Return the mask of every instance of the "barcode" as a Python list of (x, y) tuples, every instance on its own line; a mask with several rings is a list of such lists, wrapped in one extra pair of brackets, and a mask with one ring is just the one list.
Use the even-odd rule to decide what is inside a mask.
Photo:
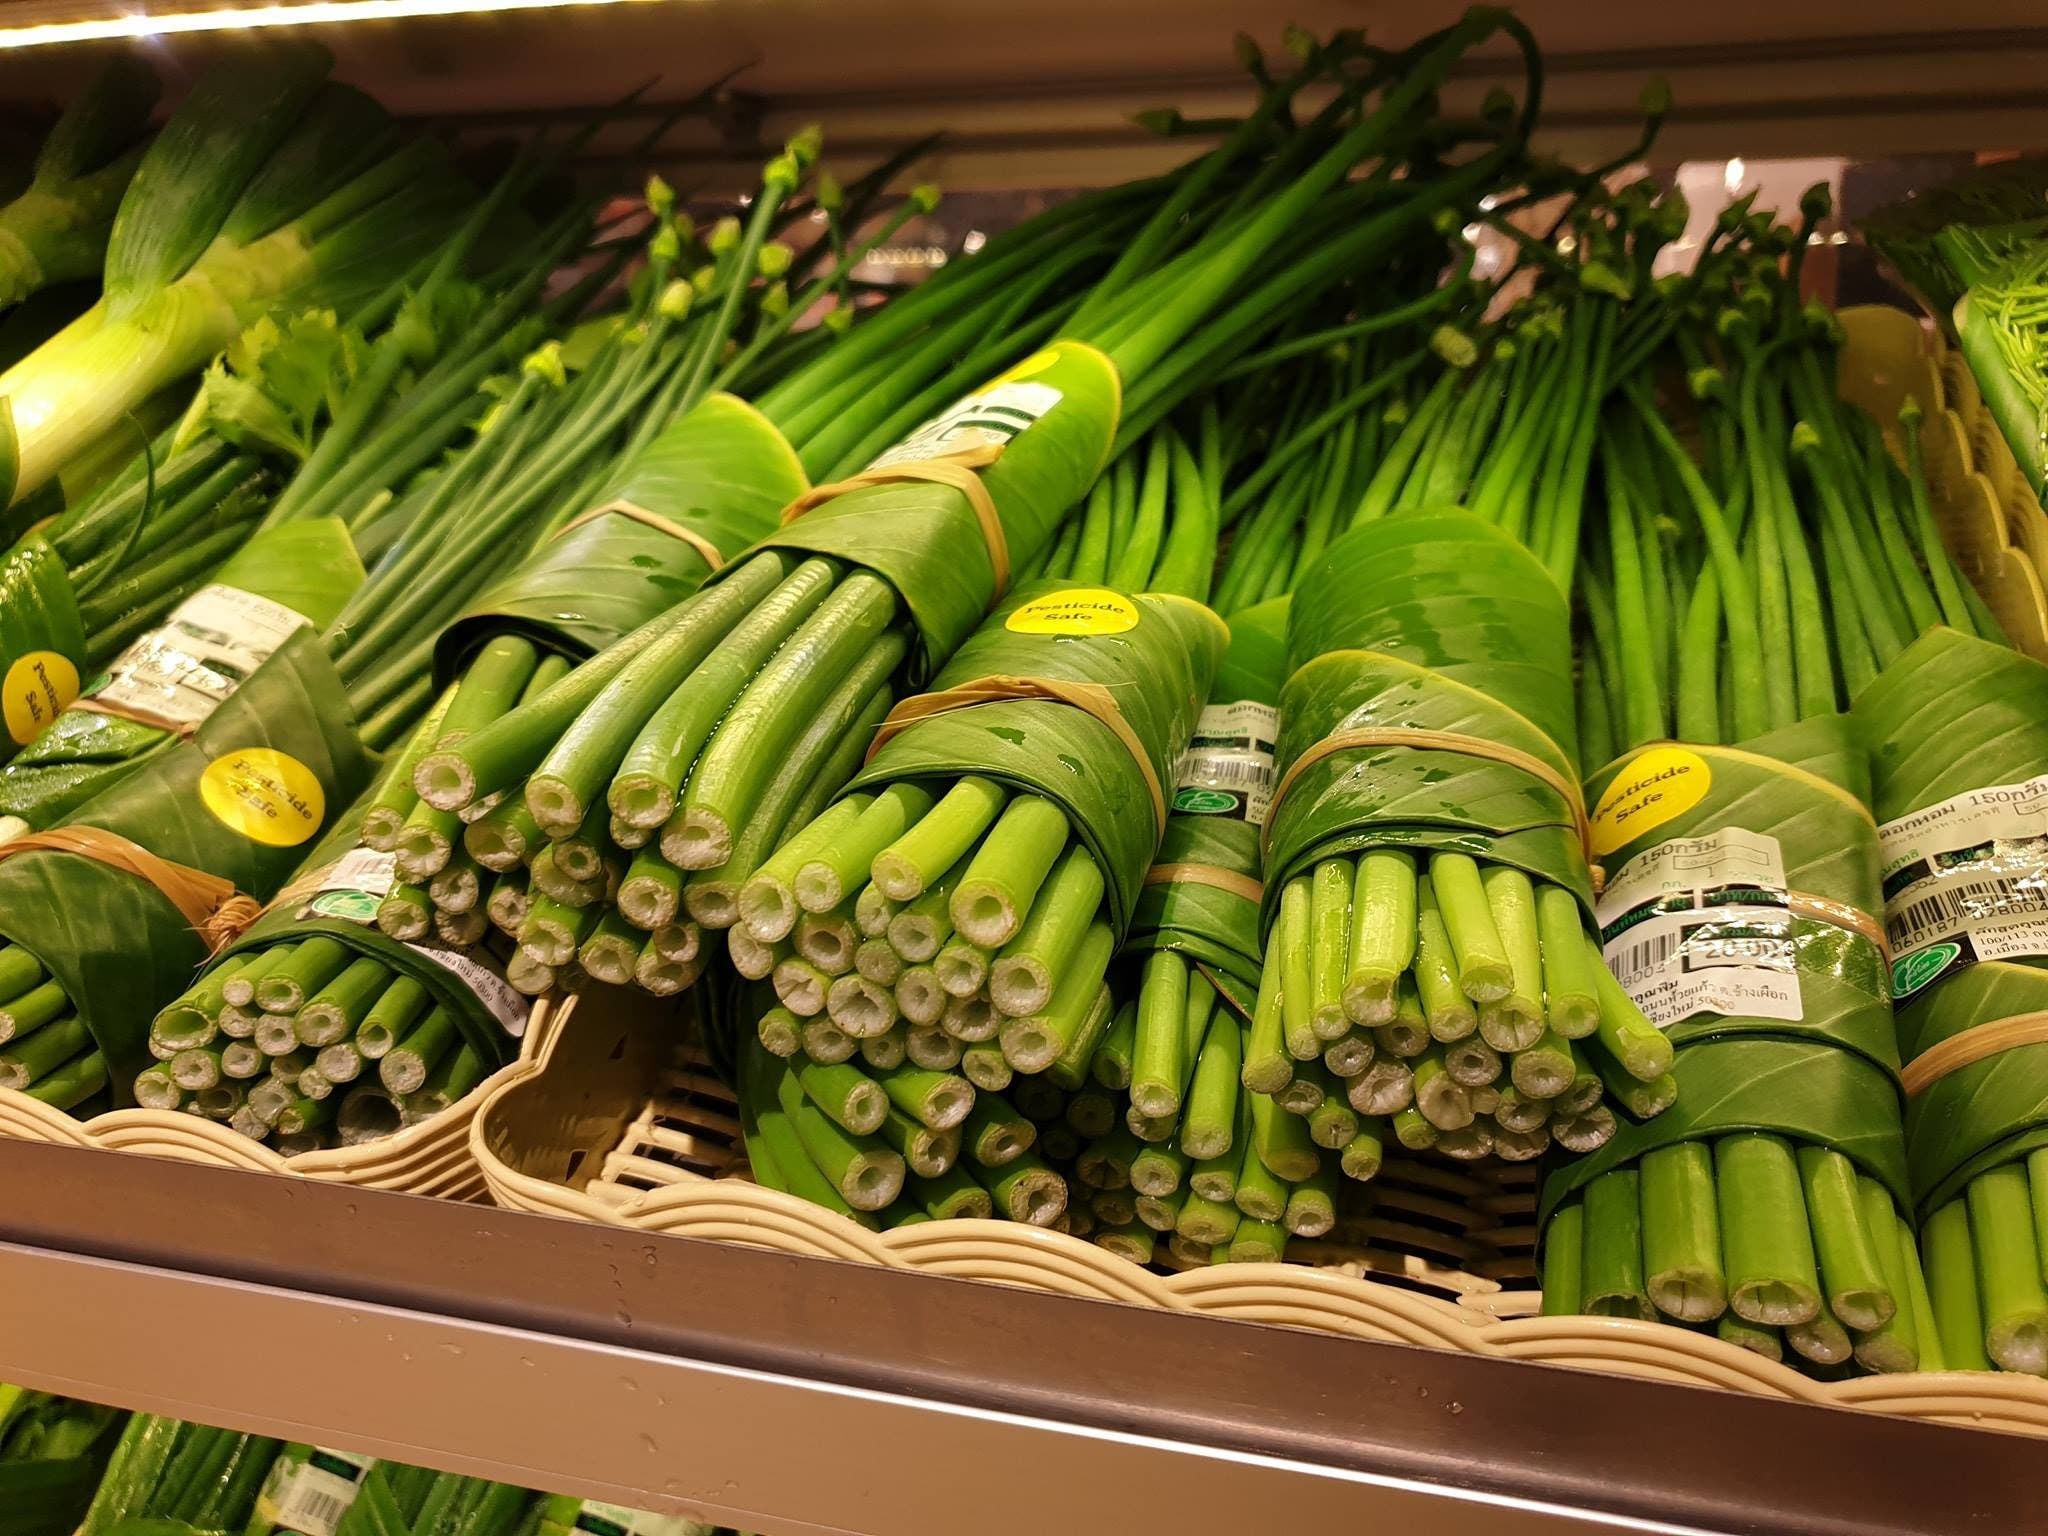
[(1253, 790), (1270, 790), (1275, 778), (1272, 760), (1247, 757), (1218, 757), (1200, 756), (1186, 761), (1179, 776), (1182, 787), (1227, 788)]
[(293, 1491), (281, 1524), (306, 1536), (333, 1536), (350, 1506), (350, 1500), (322, 1490), (301, 1486)]
[(1609, 968), (1625, 986), (1660, 968), (1681, 949), (1684, 937), (1683, 930), (1655, 932), (1646, 938), (1631, 942), (1609, 957)]
[(1986, 879), (1972, 881), (1916, 898), (1888, 916), (1887, 931), (1894, 951), (1912, 947), (1915, 942), (1931, 934), (1961, 931), (1973, 926), (2017, 914), (2048, 912), (2048, 889), (2036, 877), (2022, 880)]

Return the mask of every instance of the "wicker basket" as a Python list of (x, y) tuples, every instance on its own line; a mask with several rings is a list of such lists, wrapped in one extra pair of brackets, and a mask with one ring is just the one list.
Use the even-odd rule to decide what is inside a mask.
[(278, 1173), (356, 1186), (470, 1201), (488, 1200), (483, 1178), (470, 1156), (470, 1125), (487, 1095), (537, 1070), (537, 1061), (552, 1035), (565, 1024), (576, 1006), (573, 998), (557, 1003), (541, 1002), (533, 1011), (518, 1057), (445, 1111), (382, 1139), (352, 1147), (321, 1150), (285, 1157), (219, 1123), (183, 1112), (140, 1109), (116, 1110), (82, 1121), (14, 1090), (0, 1089), (0, 1137), (149, 1155), (247, 1171)]
[(508, 1208), (1060, 1293), (1644, 1377), (2048, 1437), (2048, 1381), (1999, 1375), (1944, 1373), (1820, 1383), (1707, 1335), (1649, 1322), (1535, 1315), (1541, 1298), (1528, 1284), (1534, 1243), (1532, 1171), (1391, 1162), (1373, 1186), (1372, 1210), (1328, 1239), (1292, 1244), (1288, 1264), (1230, 1264), (1156, 1274), (1064, 1233), (1001, 1221), (928, 1222), (876, 1233), (842, 1216), (746, 1180), (732, 1100), (666, 1006), (632, 994), (594, 991), (581, 998), (574, 1026), (552, 1032), (530, 1071), (496, 1083), (469, 1125), (471, 1153), (495, 1201)]

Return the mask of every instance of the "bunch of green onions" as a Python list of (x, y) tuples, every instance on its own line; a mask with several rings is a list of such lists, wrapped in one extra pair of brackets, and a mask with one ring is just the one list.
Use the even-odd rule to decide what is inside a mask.
[(2048, 1150), (2036, 1150), (2023, 1160), (1995, 1168), (1971, 1178), (1961, 1195), (1936, 1208), (1921, 1226), (1920, 1250), (1933, 1317), (1954, 1369), (2002, 1369), (2048, 1376)]
[(1299, 1167), (1313, 1168), (1318, 1147), (1335, 1150), (1347, 1175), (1369, 1179), (1379, 1166), (1388, 1130), (1402, 1146), (1468, 1160), (1495, 1154), (1514, 1162), (1536, 1158), (1551, 1145), (1583, 1153), (1605, 1144), (1617, 1127), (1610, 1099), (1638, 1118), (1652, 1117), (1673, 1103), (1672, 1047), (1611, 977), (1571, 892), (1515, 869), (1461, 853), (1384, 848), (1325, 860), (1284, 886), (1244, 1059), (1243, 1085), (1291, 1112), (1275, 1126), (1297, 1144)]
[(334, 1145), (353, 1147), (429, 1118), (458, 1101), (488, 1074), (488, 1063), (463, 1037), (452, 1012), (435, 1003), (424, 982), (396, 973), (380, 959), (353, 953), (334, 937), (317, 935), (232, 956), (159, 1014), (151, 1025), (150, 1048), (158, 1063), (137, 1075), (135, 1101), (146, 1109), (185, 1111), (217, 1121), (286, 1155)]
[(11, 943), (0, 947), (0, 1030), (0, 1087), (19, 1091), (55, 1109), (68, 1111), (94, 1098), (108, 1083), (108, 1066), (63, 987), (28, 950)]
[(1720, 1338), (1775, 1360), (1796, 1358), (1827, 1369), (1855, 1363), (1873, 1371), (1941, 1370), (1946, 1354), (1910, 1225), (1898, 1212), (1890, 1192), (1839, 1152), (1756, 1131), (1666, 1146), (1592, 1180), (1582, 1196), (1553, 1214), (1543, 1242), (1544, 1312), (1653, 1319), (1713, 1328)]

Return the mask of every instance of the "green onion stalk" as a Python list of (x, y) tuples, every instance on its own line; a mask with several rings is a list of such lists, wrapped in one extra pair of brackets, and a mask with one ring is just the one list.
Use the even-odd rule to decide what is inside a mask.
[(1464, 513), (1417, 510), (1370, 520), (1332, 543), (1292, 596), (1275, 803), (1265, 828), (1264, 965), (1240, 1072), (1267, 1142), (1300, 1180), (1333, 1166), (1354, 1179), (1371, 1179), (1392, 1144), (1464, 1158), (1532, 1159), (1550, 1147), (1590, 1152), (1615, 1136), (1619, 1109), (1648, 1119), (1669, 1106), (1672, 1045), (1607, 971), (1595, 933), (1576, 761), (1565, 598), (1534, 556), (1499, 528)]
[[(764, 1056), (740, 1081), (750, 1111), (773, 1118), (770, 1091), (799, 1100), (792, 1118), (812, 1161), (853, 1211), (884, 1212), (903, 1195), (904, 1148), (862, 1144), (894, 1176), (877, 1179), (866, 1161), (843, 1166), (801, 1131), (818, 1114), (849, 1135), (887, 1141), (890, 1109), (932, 1134), (961, 1130), (969, 1167), (990, 1171), (980, 1185), (912, 1186), (910, 1203), (929, 1217), (992, 1214), (1047, 1225), (1062, 1217), (1072, 1184), (1128, 1194), (1128, 1152), (1112, 1158), (1121, 1178), (1106, 1185), (1103, 1159), (1131, 1136), (1106, 1093), (1087, 1143), (1056, 1163), (1039, 1147), (1021, 1184), (1010, 1182), (1010, 1162), (1036, 1146), (1023, 1105), (1049, 1098), (1062, 1103), (1088, 1083), (1116, 1012), (1107, 978), (1112, 957), (1138, 903), (1158, 843), (1168, 786), (1226, 641), (1223, 625), (1202, 605), (1166, 594), (1137, 597), (1045, 579), (1018, 588), (942, 670), (840, 795), (791, 834), (737, 891), (726, 943), (736, 970), (768, 987), (745, 1049)], [(1180, 1092), (1184, 989), (1173, 1006), (1171, 1051), (1153, 1059), (1164, 1033), (1147, 1025), (1138, 1037), (1139, 1086)], [(803, 1195), (812, 1179), (780, 1157), (756, 1167), (755, 1179)], [(1132, 1227), (1134, 1210), (1108, 1226)]]
[(2028, 1023), (2048, 1007), (2048, 952), (2036, 914), (2044, 875), (2025, 805), (2048, 764), (2048, 667), (2003, 647), (1950, 629), (1923, 634), (1857, 698), (1854, 714), (1872, 749), (1900, 1048), (1907, 1072), (1906, 1157), (1925, 1278), (1936, 1327), (1951, 1367), (2048, 1374), (2048, 1123), (2038, 1100), (2045, 1047), (2028, 1038)]

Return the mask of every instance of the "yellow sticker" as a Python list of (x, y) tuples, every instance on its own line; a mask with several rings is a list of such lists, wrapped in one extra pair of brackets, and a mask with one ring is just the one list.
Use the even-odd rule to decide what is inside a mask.
[(1681, 747), (1656, 747), (1639, 753), (1617, 774), (1599, 800), (1591, 818), (1591, 847), (1596, 856), (1606, 855), (1696, 806), (1710, 790), (1712, 778), (1710, 765), (1696, 753)]
[(79, 695), (79, 676), (75, 664), (61, 653), (49, 650), (29, 651), (11, 664), (0, 687), (0, 703), (7, 731), (17, 745), (28, 745)]
[(290, 847), (304, 843), (318, 832), (324, 816), (324, 790), (311, 770), (291, 756), (269, 748), (243, 748), (223, 754), (208, 765), (200, 780), (200, 795), (207, 809), (223, 824), (257, 842), (272, 847)]
[(1106, 635), (1123, 633), (1135, 628), (1141, 618), (1137, 605), (1123, 595), (1105, 588), (1073, 588), (1051, 593), (1022, 604), (1006, 618), (1006, 628), (1013, 632), (1042, 635)]

